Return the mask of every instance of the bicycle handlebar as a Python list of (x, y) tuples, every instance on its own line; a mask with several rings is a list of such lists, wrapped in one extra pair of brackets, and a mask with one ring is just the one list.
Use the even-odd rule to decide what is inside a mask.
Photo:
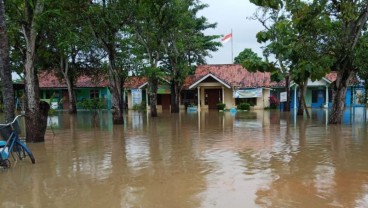
[(0, 124), (0, 126), (8, 126), (14, 124), (19, 117), (26, 116), (22, 114), (18, 115), (17, 115), (12, 122), (4, 124)]

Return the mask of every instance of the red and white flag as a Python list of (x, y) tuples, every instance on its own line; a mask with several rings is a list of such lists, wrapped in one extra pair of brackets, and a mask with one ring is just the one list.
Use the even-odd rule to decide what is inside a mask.
[(230, 33), (226, 35), (221, 39), (222, 44), (223, 43), (225, 43), (231, 40), (232, 36), (232, 33)]

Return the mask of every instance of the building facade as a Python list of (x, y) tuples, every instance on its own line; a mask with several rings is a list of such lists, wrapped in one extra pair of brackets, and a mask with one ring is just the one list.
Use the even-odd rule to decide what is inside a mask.
[[(221, 103), (225, 104), (227, 109), (235, 108), (241, 103), (248, 103), (252, 105), (251, 109), (263, 109), (270, 106), (270, 96), (277, 97), (280, 101), (282, 92), (285, 92), (285, 82), (276, 83), (271, 81), (271, 74), (268, 72), (249, 72), (239, 64), (219, 64), (217, 65), (202, 65), (197, 67), (194, 74), (187, 77), (184, 82), (180, 96), (180, 109), (185, 111), (189, 107), (198, 111), (217, 109), (217, 104)], [(69, 105), (68, 91), (65, 82), (59, 80), (52, 74), (48, 73), (44, 73), (39, 76), (41, 94), (41, 99), (51, 103), (53, 108), (58, 109), (67, 109)], [(337, 73), (331, 72), (320, 80), (313, 81), (309, 80), (307, 86), (307, 90), (305, 98), (307, 107), (312, 108), (324, 108), (331, 107), (332, 103), (332, 95), (331, 86), (336, 79)], [(97, 98), (103, 100), (105, 109), (111, 109), (111, 95), (109, 91), (107, 78), (102, 78), (96, 81), (89, 77), (85, 76), (80, 76), (76, 82), (74, 89), (77, 98), (77, 102), (87, 99)], [(125, 105), (127, 109), (145, 108), (149, 110), (149, 100), (147, 91), (148, 81), (146, 77), (128, 77), (123, 86)], [(157, 95), (157, 110), (161, 111), (170, 110), (171, 104), (171, 94), (169, 81), (164, 80), (159, 83)], [(363, 86), (356, 85), (356, 82), (351, 82), (347, 91), (345, 102), (347, 107), (354, 105), (362, 105), (362, 99), (364, 92)], [(299, 95), (298, 87), (294, 82), (290, 83), (291, 98), (290, 103), (292, 108), (297, 108), (297, 99)], [(280, 102), (281, 108), (284, 103)]]

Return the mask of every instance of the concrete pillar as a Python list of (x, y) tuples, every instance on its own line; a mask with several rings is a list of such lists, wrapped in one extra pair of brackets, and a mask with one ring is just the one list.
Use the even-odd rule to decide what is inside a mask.
[(200, 98), (201, 100), (200, 96), (201, 98), (200, 91), (200, 87), (197, 87), (197, 104), (198, 112), (200, 112)]
[(146, 109), (148, 109), (149, 103), (148, 105), (149, 101), (148, 98), (149, 100), (148, 93), (148, 87), (146, 90)]
[(326, 97), (325, 95), (326, 99), (325, 104), (325, 108), (328, 108), (329, 100), (329, 94), (328, 89), (328, 85), (326, 85)]
[(297, 89), (296, 91), (297, 87), (295, 84), (294, 91), (294, 110), (296, 110), (297, 106), (296, 108), (297, 98)]
[(226, 103), (224, 101), (224, 87), (222, 85), (222, 103)]

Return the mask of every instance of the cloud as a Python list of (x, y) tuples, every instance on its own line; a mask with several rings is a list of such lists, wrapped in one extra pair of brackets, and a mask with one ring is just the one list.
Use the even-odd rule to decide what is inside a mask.
[(205, 34), (225, 35), (233, 31), (233, 50), (231, 47), (231, 42), (226, 43), (216, 52), (212, 53), (213, 58), (208, 58), (207, 61), (210, 64), (227, 64), (232, 63), (231, 56), (232, 50), (234, 58), (242, 51), (246, 48), (250, 48), (262, 58), (261, 44), (256, 41), (256, 33), (264, 29), (258, 21), (247, 19), (253, 15), (257, 8), (256, 6), (252, 4), (247, 0), (230, 0), (226, 1), (210, 0), (202, 0), (202, 2), (210, 6), (201, 11), (200, 15), (205, 16), (208, 20), (209, 23), (217, 23), (217, 28), (205, 31)]

